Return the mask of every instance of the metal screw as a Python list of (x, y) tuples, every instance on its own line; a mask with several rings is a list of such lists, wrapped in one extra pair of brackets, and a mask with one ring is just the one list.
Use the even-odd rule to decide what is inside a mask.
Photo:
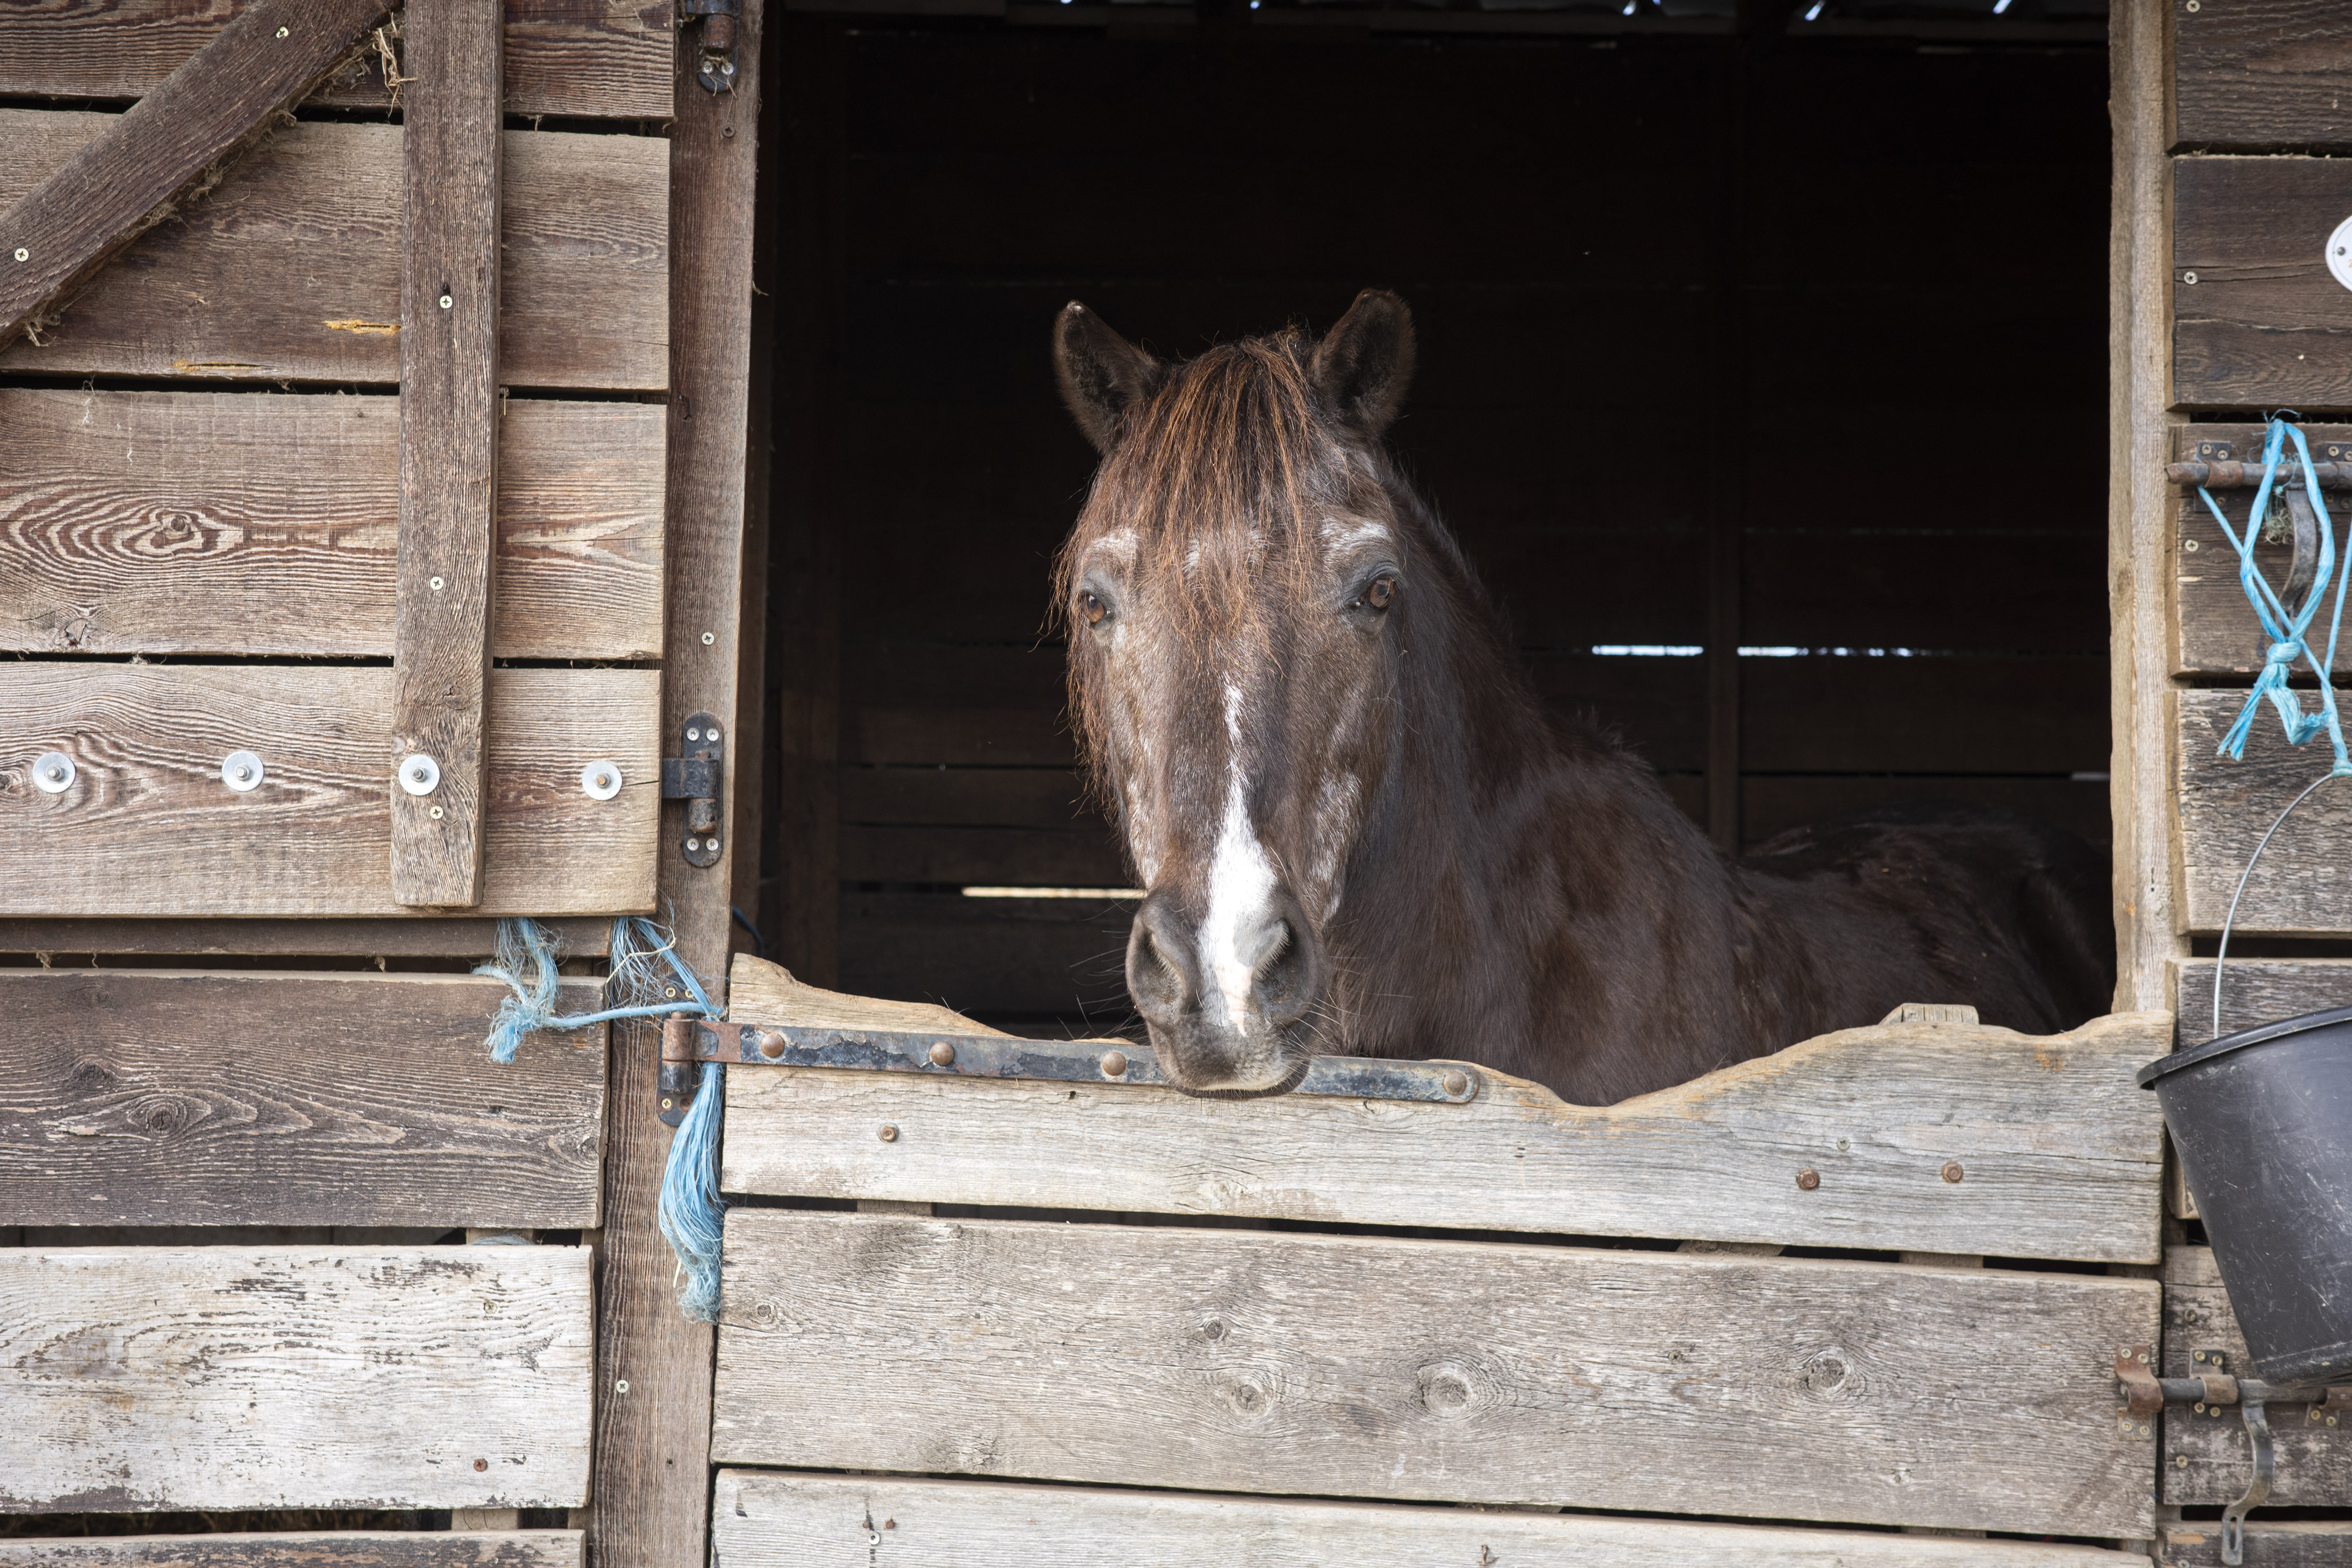
[(706, 632), (701, 634), (700, 641), (706, 646), (713, 645), (715, 642), (715, 634), (709, 632)]
[(869, 1531), (867, 1538), (869, 1545), (880, 1545), (882, 1537), (878, 1531)]
[(1458, 1097), (1467, 1092), (1469, 1082), (1467, 1076), (1459, 1071), (1448, 1071), (1442, 1080), (1442, 1087), (1448, 1095)]
[(265, 767), (258, 756), (248, 750), (237, 750), (224, 759), (221, 774), (224, 782), (235, 791), (247, 792), (257, 787), (266, 776)]
[(1796, 1176), (1796, 1185), (1801, 1190), (1811, 1191), (1818, 1188), (1821, 1179), (1818, 1172), (1811, 1167), (1799, 1170)]
[(437, 787), (440, 776), (437, 762), (429, 756), (418, 753), (404, 758), (399, 768), (397, 777), (403, 789), (412, 796), (426, 796), (432, 794)]
[(30, 254), (27, 248), (20, 246), (16, 249), (14, 253), (15, 259), (20, 263), (29, 261)]
[(2194, 553), (2200, 549), (2200, 541), (2194, 538), (2187, 538), (2182, 541), (2181, 548), (2186, 552)]
[(680, 993), (677, 987), (665, 987), (665, 995), (666, 998), (676, 998)]
[(1851, 1146), (1851, 1139), (1846, 1137), (1841, 1137), (1835, 1141), (1837, 1151), (1843, 1152), (1849, 1151)]
[(284, 39), (289, 37), (290, 27), (282, 26), (277, 29), (276, 37), (279, 39)]
[(2190, 271), (2184, 274), (2183, 280), (2184, 284), (2193, 286), (2199, 281), (2196, 272)]
[(887, 1143), (895, 1142), (898, 1136), (898, 1129), (893, 1124), (885, 1124), (878, 1129), (877, 1135), (880, 1141)]
[(1100, 1060), (1100, 1067), (1105, 1077), (1117, 1078), (1126, 1075), (1129, 1066), (1129, 1060), (1124, 1052), (1114, 1050), (1105, 1053)]
[(762, 1056), (772, 1061), (781, 1059), (787, 1048), (788, 1042), (782, 1034), (772, 1031), (763, 1031), (757, 1037), (757, 1049)]
[(943, 1068), (952, 1065), (956, 1059), (956, 1051), (952, 1045), (945, 1041), (933, 1042), (929, 1052), (929, 1061), (935, 1065)]
[(496, 1302), (492, 1301), (484, 1301), (483, 1305), (483, 1312), (485, 1315), (495, 1315), (498, 1310)]
[(1940, 1172), (1943, 1180), (1948, 1183), (1958, 1185), (1964, 1178), (1964, 1169), (1960, 1163), (1954, 1161), (1944, 1163)]
[(2198, 12), (2200, 7), (2200, 0), (2187, 0), (2186, 6), (2187, 11), (2193, 14)]
[(486, 1458), (477, 1458), (473, 1463), (473, 1468), (477, 1472), (486, 1471), (488, 1467)]
[(34, 781), (37, 789), (46, 793), (55, 794), (61, 793), (70, 787), (76, 778), (76, 768), (71, 758), (63, 752), (52, 751), (37, 758), (34, 768)]
[(618, 764), (609, 759), (599, 759), (583, 766), (581, 777), (582, 789), (589, 798), (599, 800), (607, 800), (616, 798), (623, 785), (623, 773)]
[(659, 1101), (661, 1110), (667, 1111), (674, 1108), (674, 1100), (665, 1096)]
[[(445, 293), (439, 297), (438, 303), (439, 307), (446, 310), (453, 308), (454, 300), (451, 295)], [(2194, 282), (2193, 276), (2190, 280)]]
[(2186, 1468), (2189, 1462), (2188, 1457), (2184, 1454), (2176, 1455), (2175, 1463), (2177, 1468)]
[(2200, 1350), (2193, 1353), (2192, 1359), (2199, 1364), (2206, 1361), (2206, 1353)]
[(623, 1379), (615, 1381), (614, 1393), (625, 1396), (630, 1390), (630, 1385), (627, 1380)]
[(444, 809), (438, 806), (435, 806), (429, 809), (429, 815), (432, 820), (438, 821), (444, 819)]
[(686, 732), (686, 739), (689, 742), (698, 741), (702, 737), (698, 729), (689, 727)]
[(431, 590), (437, 592), (443, 591), (445, 587), (445, 580), (442, 577), (435, 576), (428, 580)]
[(2135, 1352), (2134, 1358), (2136, 1362), (2146, 1364), (2148, 1359), (2148, 1351), (2142, 1349)]

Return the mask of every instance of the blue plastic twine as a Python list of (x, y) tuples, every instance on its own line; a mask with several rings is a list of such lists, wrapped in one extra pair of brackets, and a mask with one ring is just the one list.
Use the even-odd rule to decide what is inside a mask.
[[(2263, 669), (2217, 751), (2240, 761), (2262, 701), (2267, 697), (2280, 715), (2289, 744), (2300, 747), (2323, 731), (2329, 734), (2335, 755), (2331, 776), (2352, 776), (2352, 757), (2348, 757), (2333, 692), (2331, 673), (2351, 570), (2338, 577), (2326, 658), (2315, 654), (2307, 632), (2337, 559), (2332, 528), (2303, 433), (2283, 418), (2272, 418), (2267, 425), (2263, 474), (2242, 538), (2205, 486), (2198, 492), (2239, 555), (2242, 588), (2269, 641)], [(2287, 608), (2254, 563), (2253, 549), (2277, 475), (2286, 438), (2293, 438), (2303, 468), (2306, 492), (2318, 521), (2319, 554), (2315, 576), (2299, 611)], [(2305, 715), (2289, 680), (2297, 658), (2307, 660), (2319, 677), (2319, 714)]]
[[(529, 917), (500, 920), (497, 957), (473, 973), (504, 981), (511, 994), (502, 1002), (488, 1038), (493, 1061), (510, 1063), (523, 1037), (537, 1030), (571, 1030), (620, 1019), (663, 1018), (681, 1013), (718, 1017), (701, 978), (676, 954), (674, 937), (649, 920), (630, 916), (614, 920), (604, 997), (614, 1004), (598, 1011), (568, 1015), (553, 1012), (559, 987), (557, 945), (547, 932)], [(693, 1321), (716, 1322), (719, 1297), (719, 1261), (724, 1207), (718, 1192), (717, 1157), (724, 1080), (723, 1065), (705, 1063), (698, 1093), (668, 1151), (656, 1211), (658, 1226), (677, 1258), (681, 1274), (680, 1308)], [(685, 998), (662, 998), (673, 982), (687, 993)]]

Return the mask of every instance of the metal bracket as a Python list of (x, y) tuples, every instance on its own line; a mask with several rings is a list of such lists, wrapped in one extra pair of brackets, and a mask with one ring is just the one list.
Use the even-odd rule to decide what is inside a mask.
[(2152, 1436), (2152, 1420), (2167, 1405), (2190, 1405), (2198, 1415), (2219, 1418), (2224, 1406), (2239, 1406), (2249, 1437), (2253, 1474), (2242, 1496), (2227, 1507), (2222, 1519), (2222, 1563), (2237, 1568), (2243, 1563), (2243, 1521), (2246, 1514), (2267, 1499), (2275, 1479), (2275, 1452), (2266, 1410), (2268, 1403), (2309, 1404), (2315, 1417), (2338, 1406), (2352, 1407), (2352, 1385), (2279, 1385), (2226, 1375), (2226, 1353), (2204, 1347), (2191, 1352), (2197, 1375), (2182, 1378), (2158, 1377), (2155, 1373), (2151, 1345), (2118, 1346), (2113, 1371), (2124, 1389), (2125, 1404), (2118, 1411), (2119, 1435), (2142, 1437)]
[[(661, 1120), (673, 1126), (682, 1120), (694, 1091), (696, 1065), (706, 1061), (747, 1066), (781, 1066), (1109, 1085), (1166, 1085), (1150, 1051), (1117, 1042), (1030, 1040), (1005, 1036), (860, 1030), (702, 1020), (681, 1014), (665, 1022), (658, 1088)], [(1313, 1058), (1295, 1094), (1378, 1101), (1465, 1103), (1475, 1098), (1481, 1082), (1477, 1070), (1465, 1063), (1320, 1056)]]
[(738, 72), (737, 49), (740, 0), (678, 0), (677, 15), (681, 24), (693, 17), (703, 17), (701, 40), (698, 55), (697, 79), (705, 89), (714, 94), (732, 91)]
[(684, 800), (688, 804), (681, 851), (688, 864), (707, 868), (719, 862), (721, 845), (719, 821), (724, 776), (722, 736), (718, 720), (708, 713), (696, 713), (687, 720), (683, 731), (683, 757), (663, 759), (661, 766), (662, 800)]

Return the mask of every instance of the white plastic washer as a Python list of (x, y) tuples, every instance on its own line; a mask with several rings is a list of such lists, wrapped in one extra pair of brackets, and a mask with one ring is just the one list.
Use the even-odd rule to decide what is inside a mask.
[(435, 792), (440, 779), (440, 771), (436, 761), (429, 756), (419, 753), (405, 757), (399, 765), (396, 775), (400, 786), (408, 795), (419, 797), (427, 796)]
[(263, 763), (257, 754), (249, 750), (239, 750), (229, 755), (222, 763), (221, 775), (224, 783), (236, 791), (247, 792), (257, 787), (265, 779), (266, 770)]
[(69, 789), (75, 781), (77, 771), (73, 759), (63, 751), (51, 751), (40, 755), (33, 764), (33, 780), (37, 788), (45, 793), (58, 794)]
[(2348, 217), (2338, 225), (2327, 241), (2325, 260), (2330, 273), (2340, 285), (2352, 290), (2352, 217)]
[(586, 765), (581, 773), (581, 786), (584, 794), (596, 800), (608, 800), (616, 797), (623, 787), (624, 776), (619, 765), (611, 759), (597, 759)]

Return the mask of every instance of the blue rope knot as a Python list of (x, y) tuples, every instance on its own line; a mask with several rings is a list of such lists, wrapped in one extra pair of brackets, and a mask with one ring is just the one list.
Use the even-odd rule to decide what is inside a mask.
[[(2332, 775), (2352, 775), (2352, 767), (2337, 715), (2331, 675), (2350, 570), (2337, 576), (2334, 533), (2304, 434), (2284, 418), (2273, 417), (2266, 429), (2263, 474), (2242, 538), (2206, 486), (2198, 492), (2239, 556), (2241, 584), (2269, 642), (2263, 668), (2218, 750), (2239, 761), (2263, 702), (2267, 699), (2277, 712), (2289, 744), (2300, 747), (2324, 731), (2330, 737), (2336, 758)], [(2252, 551), (2279, 474), (2285, 442), (2292, 438), (2299, 457), (2307, 496), (2318, 520), (2319, 556), (2313, 582), (2299, 610), (2289, 610), (2256, 565)], [(2307, 634), (2331, 575), (2337, 580), (2326, 657), (2315, 653)], [(2297, 659), (2308, 660), (2319, 678), (2317, 714), (2306, 714), (2289, 681)]]
[[(492, 1023), (488, 1041), (493, 1061), (510, 1064), (524, 1036), (541, 1030), (568, 1031), (612, 1021), (688, 1014), (715, 1019), (719, 1013), (701, 979), (677, 954), (674, 936), (650, 920), (627, 915), (614, 919), (610, 936), (605, 999), (614, 1004), (593, 1012), (565, 1015), (553, 1011), (559, 989), (557, 943), (544, 928), (527, 917), (500, 920), (497, 956), (472, 972), (502, 981), (509, 989)], [(657, 1225), (676, 1255), (681, 1275), (680, 1311), (694, 1321), (716, 1322), (719, 1300), (719, 1269), (724, 1211), (717, 1183), (719, 1134), (724, 1100), (722, 1063), (705, 1063), (698, 1093), (668, 1151), (656, 1211)]]

